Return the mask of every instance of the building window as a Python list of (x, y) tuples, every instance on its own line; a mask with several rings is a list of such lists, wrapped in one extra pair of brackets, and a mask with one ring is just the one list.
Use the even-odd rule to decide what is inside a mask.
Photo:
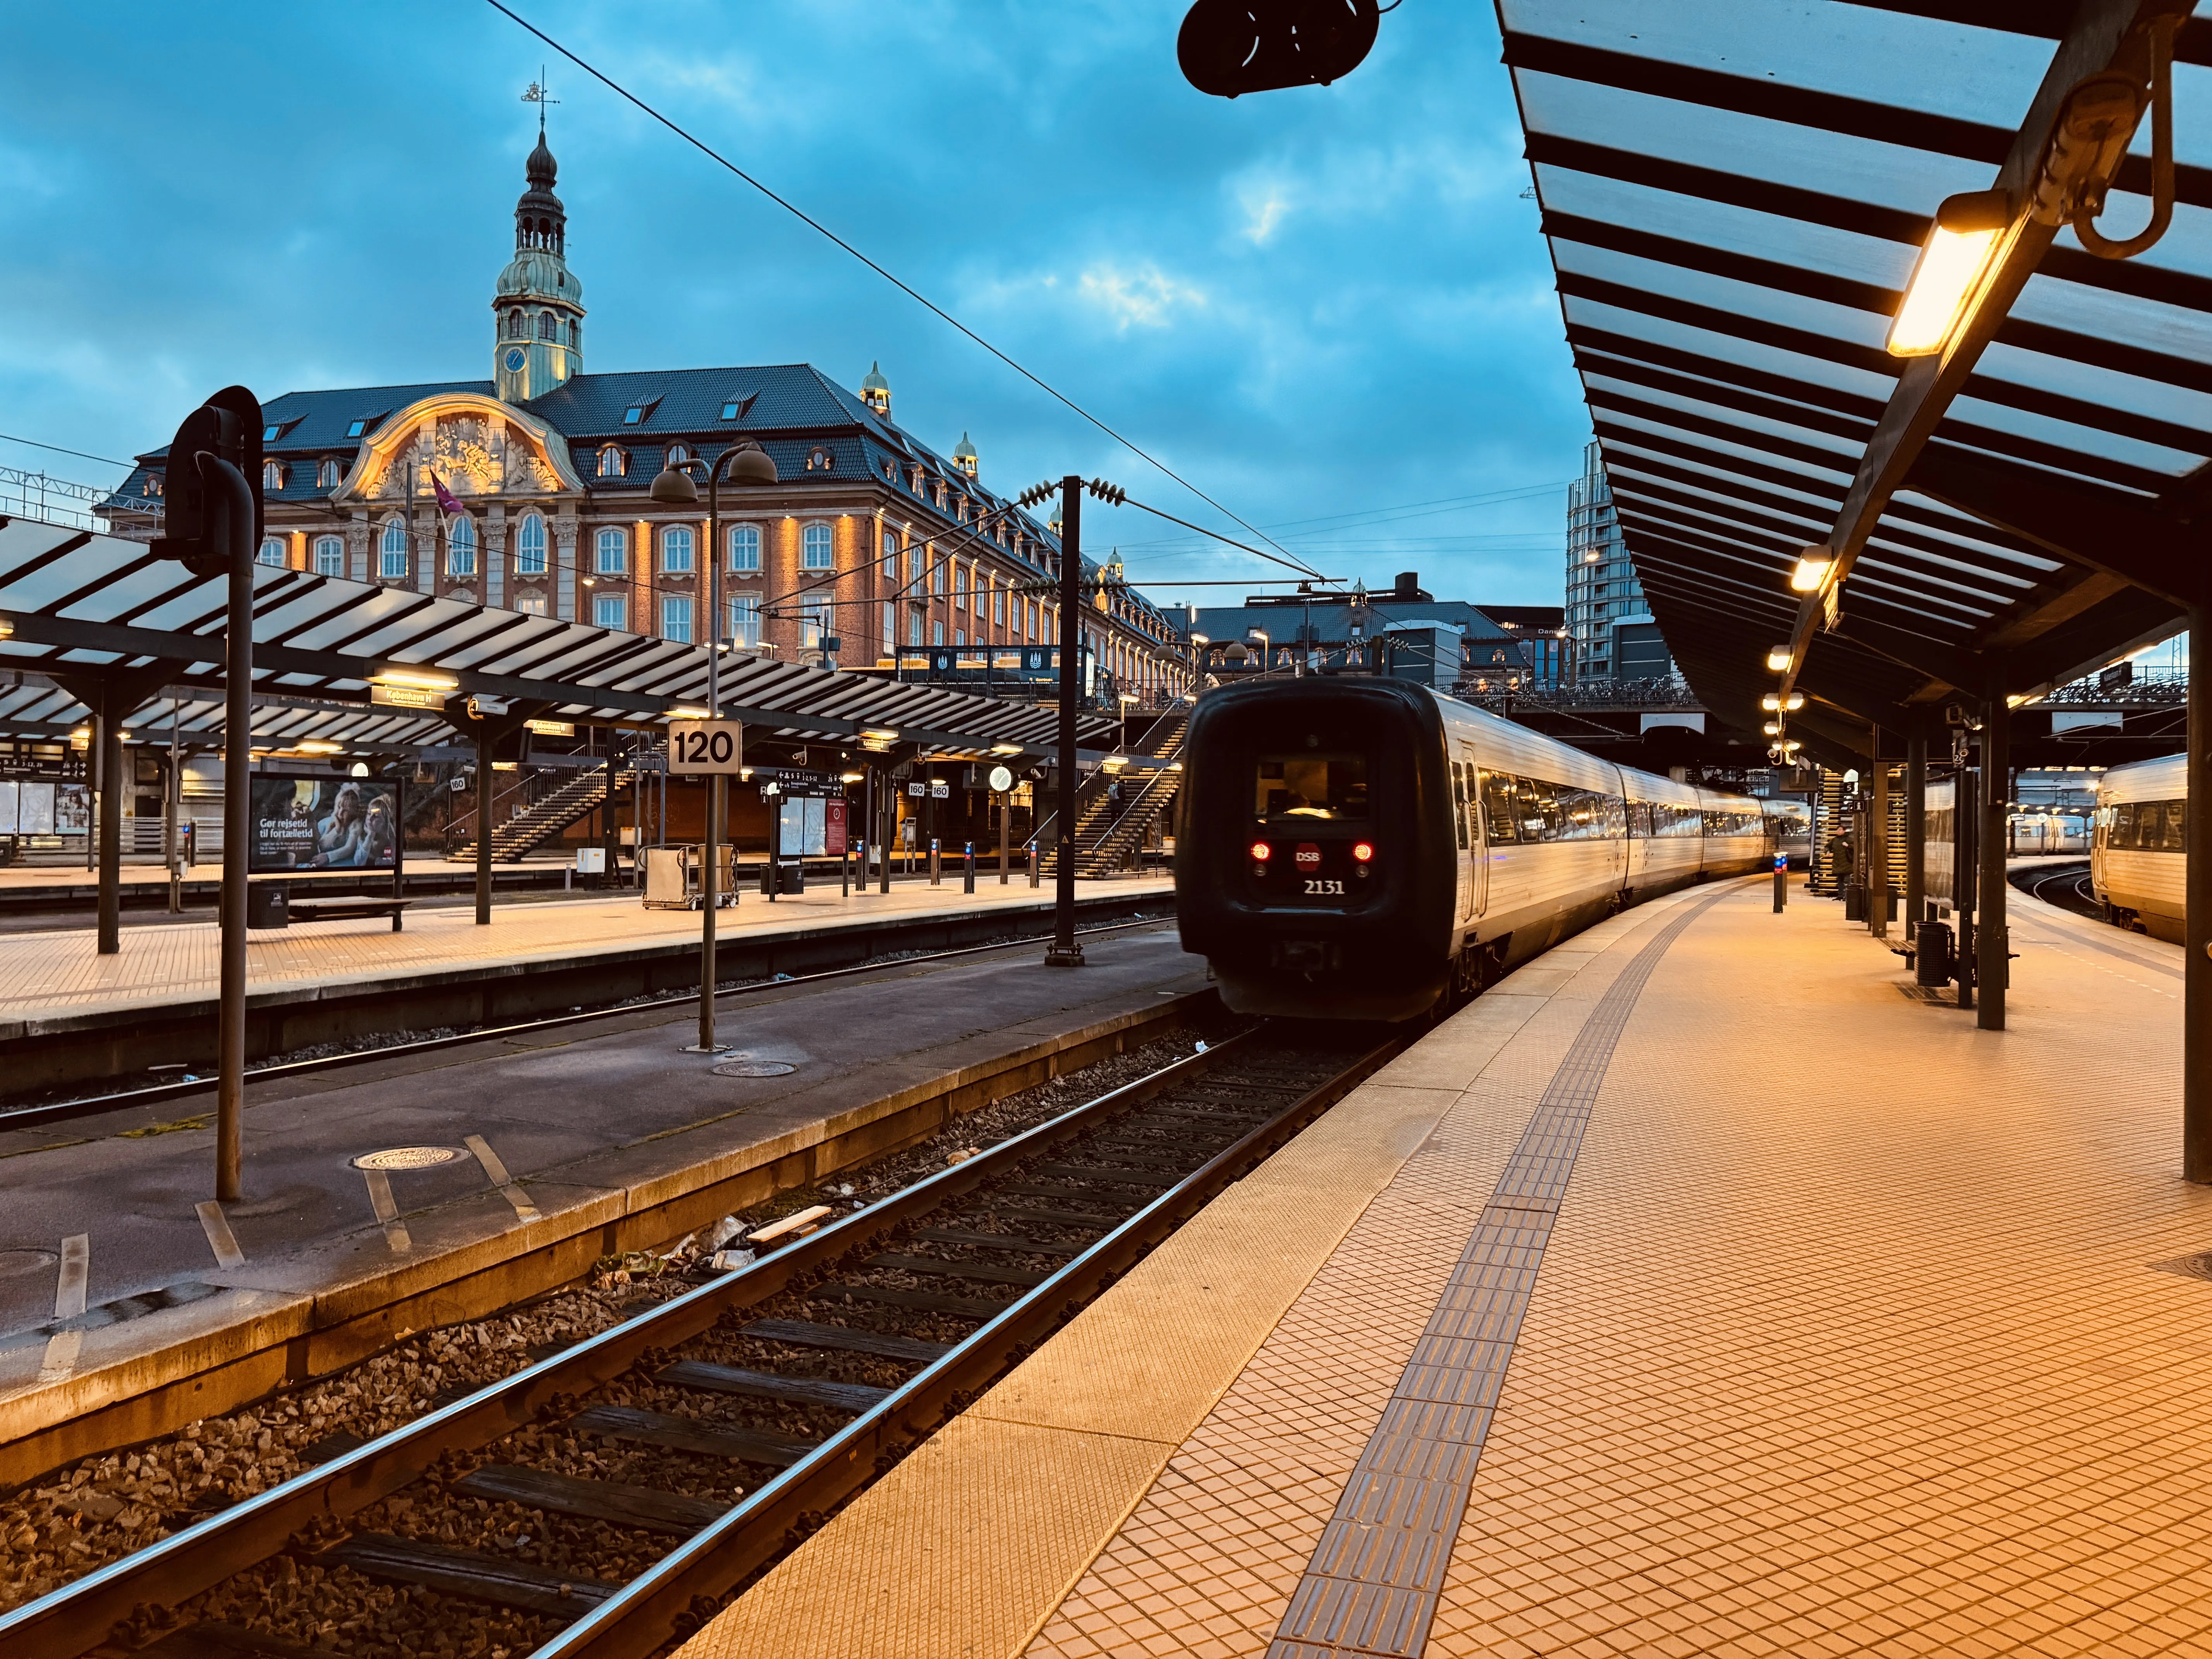
[(728, 535), (729, 568), (734, 572), (757, 572), (761, 568), (761, 532), (757, 526), (739, 525), (732, 527)]
[(404, 522), (395, 519), (387, 521), (383, 529), (380, 544), (380, 577), (388, 580), (404, 580), (408, 574), (408, 538)]
[[(883, 563), (887, 572), (895, 578), (896, 574), (899, 547), (896, 532), (887, 530), (883, 532), (882, 545)], [(159, 493), (150, 489), (149, 493)]]
[(956, 649), (963, 648), (967, 643), (964, 630), (956, 629), (954, 633), (953, 643)]
[(319, 463), (317, 476), (317, 487), (327, 489), (336, 488), (343, 482), (343, 467), (337, 459), (326, 458)]
[(945, 629), (942, 622), (933, 621), (931, 624), (931, 642), (933, 647), (942, 647), (945, 642)]
[(611, 444), (602, 447), (598, 454), (598, 476), (604, 477), (620, 477), (627, 475), (627, 453), (621, 447)]
[(599, 574), (618, 575), (626, 571), (626, 533), (619, 528), (604, 528), (598, 532), (596, 539), (596, 570)]
[(924, 639), (924, 619), (921, 611), (915, 610), (909, 614), (908, 642), (911, 647), (918, 648), (922, 646)]
[(896, 645), (896, 607), (887, 600), (881, 605), (881, 637), (884, 653), (887, 655), (894, 652)]
[(621, 630), (627, 627), (627, 605), (625, 598), (620, 595), (595, 595), (593, 601), (593, 621), (596, 625), (605, 629)]
[(1005, 590), (994, 585), (992, 591), (992, 621), (994, 625), (1004, 625)]
[(680, 443), (671, 444), (666, 451), (665, 465), (673, 467), (690, 462), (694, 457), (689, 446)]
[(507, 338), (515, 339), (526, 337), (523, 312), (519, 308), (511, 308), (507, 315), (506, 334)]
[(557, 340), (557, 319), (554, 313), (548, 311), (539, 314), (538, 321), (538, 337), (542, 342), (552, 343)]
[(662, 532), (662, 569), (671, 574), (688, 574), (693, 569), (694, 534), (689, 526), (670, 526)]
[(831, 452), (824, 448), (817, 448), (811, 452), (806, 465), (806, 470), (811, 471), (818, 471), (826, 472), (834, 470), (834, 458)]
[(538, 616), (549, 615), (547, 599), (544, 593), (533, 592), (519, 595), (514, 601), (514, 609), (525, 614)]
[(907, 550), (907, 572), (905, 586), (909, 591), (919, 592), (925, 561), (925, 550), (921, 544), (910, 544)]
[(803, 567), (809, 570), (827, 570), (834, 568), (833, 534), (831, 526), (826, 524), (811, 524), (805, 528), (803, 538)]
[(542, 516), (534, 513), (524, 516), (520, 527), (516, 569), (519, 575), (530, 576), (545, 574), (547, 570), (547, 541), (545, 523)]
[(661, 637), (672, 641), (688, 643), (691, 641), (692, 622), (692, 600), (688, 597), (666, 596), (661, 601)]
[(801, 603), (800, 635), (801, 649), (823, 651), (824, 640), (833, 635), (835, 626), (834, 603), (825, 595), (807, 596)]
[(271, 459), (264, 461), (263, 489), (268, 492), (280, 492), (285, 488), (286, 469), (281, 462)]
[(932, 594), (941, 596), (945, 590), (945, 561), (935, 561), (932, 562), (930, 572), (929, 588)]
[(256, 562), (264, 566), (282, 568), (287, 563), (283, 543), (279, 537), (269, 537), (260, 544)]
[(464, 515), (452, 520), (447, 539), (447, 572), (451, 576), (470, 576), (474, 574), (476, 568), (477, 538), (472, 521)]
[(344, 546), (342, 539), (332, 535), (317, 538), (315, 544), (315, 568), (318, 574), (331, 577), (342, 577), (344, 574)]
[(741, 647), (757, 647), (761, 642), (761, 599), (756, 596), (736, 596), (729, 601), (729, 633), (735, 644)]
[(1037, 607), (1034, 602), (1025, 602), (1017, 607), (1018, 631), (1025, 638), (1035, 638), (1037, 634)]

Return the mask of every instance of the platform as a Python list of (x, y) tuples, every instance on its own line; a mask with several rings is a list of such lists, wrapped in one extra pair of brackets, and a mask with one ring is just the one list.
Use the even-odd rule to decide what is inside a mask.
[[(767, 987), (720, 1003), (721, 1055), (685, 1052), (696, 1034), (693, 1006), (647, 1008), (250, 1085), (243, 1130), (245, 1200), (211, 1219), (212, 1094), (35, 1129), (0, 1129), (9, 1201), (0, 1207), (0, 1487), (95, 1446), (122, 1444), (260, 1395), (279, 1381), (328, 1373), (412, 1329), (477, 1316), (585, 1273), (602, 1254), (646, 1248), (939, 1127), (951, 1116), (1151, 1037), (1164, 1023), (1215, 1005), (1200, 961), (1183, 955), (1171, 922), (1091, 940), (1082, 971), (1044, 969), (1034, 945), (938, 962), (908, 962), (831, 981)], [(94, 1316), (91, 1329), (54, 1326), (64, 1240), (83, 1238), (76, 1305)], [(382, 1149), (446, 1147), (449, 1162), (368, 1176), (349, 1160)], [(744, 1077), (714, 1069), (743, 1063), (775, 1074)]]
[(1401, 1057), (1220, 1200), (690, 1641), (682, 1659), (799, 1651), (860, 1659), (1101, 1656), (2159, 1654), (2212, 1650), (2212, 1521), (2200, 1474), (2212, 1437), (2212, 1192), (2179, 1181), (2178, 952), (2019, 899), (2009, 1031), (1905, 994), (1900, 960), (1802, 887), (1778, 916), (1763, 879), (1684, 892), (1613, 919), (1525, 967)]

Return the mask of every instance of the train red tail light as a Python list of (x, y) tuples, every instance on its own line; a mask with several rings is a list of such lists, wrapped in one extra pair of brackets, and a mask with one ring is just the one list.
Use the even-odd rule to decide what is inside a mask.
[(1256, 863), (1263, 864), (1272, 856), (1272, 846), (1265, 842), (1255, 842), (1249, 848), (1249, 856)]
[(1371, 843), (1363, 841), (1353, 843), (1352, 849), (1352, 857), (1357, 863), (1364, 864), (1372, 860), (1375, 850)]

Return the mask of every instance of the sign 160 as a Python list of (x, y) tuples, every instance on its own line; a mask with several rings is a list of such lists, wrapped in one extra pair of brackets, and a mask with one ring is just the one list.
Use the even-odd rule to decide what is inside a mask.
[(670, 770), (676, 775), (736, 775), (740, 769), (742, 752), (742, 723), (731, 720), (672, 720), (669, 724)]

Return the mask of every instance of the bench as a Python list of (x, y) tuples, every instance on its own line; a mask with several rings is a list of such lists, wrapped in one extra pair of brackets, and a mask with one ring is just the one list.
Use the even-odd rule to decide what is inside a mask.
[(402, 931), (403, 912), (412, 901), (399, 899), (347, 898), (343, 899), (295, 901), (287, 904), (287, 921), (314, 921), (363, 919), (389, 915), (394, 933)]

